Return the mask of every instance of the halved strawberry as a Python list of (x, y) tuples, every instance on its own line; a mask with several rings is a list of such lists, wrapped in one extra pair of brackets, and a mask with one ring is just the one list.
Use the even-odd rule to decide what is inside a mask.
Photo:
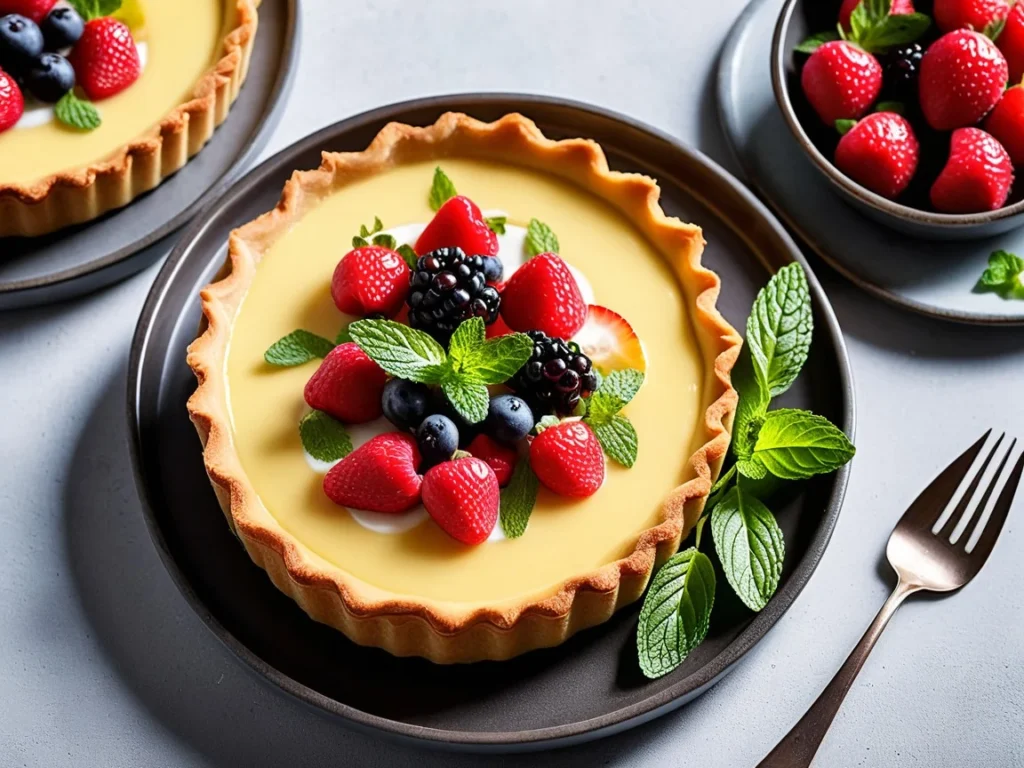
[(645, 372), (646, 368), (646, 360), (642, 343), (629, 323), (619, 314), (605, 307), (597, 305), (589, 305), (585, 325), (573, 339), (601, 372), (606, 374), (613, 370), (630, 368)]
[(498, 252), (498, 237), (487, 225), (478, 206), (466, 197), (458, 195), (444, 203), (416, 241), (415, 250), (419, 256), (444, 247), (459, 247), (468, 255), (495, 256)]

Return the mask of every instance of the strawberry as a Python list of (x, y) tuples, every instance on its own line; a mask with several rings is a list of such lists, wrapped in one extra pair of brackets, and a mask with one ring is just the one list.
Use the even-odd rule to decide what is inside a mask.
[(459, 195), (448, 199), (441, 207), (416, 241), (415, 250), (417, 254), (422, 255), (443, 247), (459, 247), (469, 256), (477, 255), (494, 256), (498, 253), (498, 237), (487, 225), (478, 206), (466, 197)]
[(56, 3), (56, 0), (0, 0), (0, 17), (10, 14), (18, 14), (27, 17), (38, 24), (44, 19)]
[(22, 93), (16, 81), (9, 75), (0, 69), (0, 133), (16, 125), (24, 113), (24, 101)]
[(579, 288), (567, 264), (558, 256), (552, 253), (543, 253), (531, 259), (512, 274), (502, 294), (501, 315), (509, 327), (516, 331), (539, 330), (550, 336), (569, 340), (583, 327), (587, 313), (587, 308)]
[(470, 443), (467, 449), (469, 453), (485, 462), (492, 468), (498, 481), (499, 486), (504, 487), (509, 482), (518, 457), (516, 449), (500, 444), (485, 434), (480, 434)]
[(619, 314), (607, 308), (597, 305), (589, 305), (586, 321), (583, 327), (575, 336), (573, 340), (579, 344), (582, 351), (603, 374), (613, 370), (631, 368), (644, 372), (646, 368), (646, 360), (642, 344), (630, 324)]
[(339, 262), (333, 274), (331, 286), (332, 297), (337, 308), (344, 313), (360, 316), (376, 314), (393, 317), (402, 309), (409, 289), (410, 269), (400, 254), (384, 247), (371, 245), (357, 248), (347, 253)]
[(920, 106), (929, 125), (936, 130), (947, 131), (976, 124), (994, 107), (1001, 97), (1008, 78), (1008, 63), (993, 42), (982, 34), (968, 30), (958, 30), (945, 35), (931, 45), (923, 57), (920, 69), (919, 92)]
[(395, 432), (375, 436), (343, 459), (328, 472), (323, 481), (323, 487), (327, 496), (337, 504), (356, 509), (385, 513), (401, 513), (420, 504), (422, 479), (416, 470), (421, 458), (415, 440), (411, 435)]
[(1007, 61), (1009, 72), (1009, 83), (1019, 83), (1024, 75), (1024, 2), (1016, 2), (1007, 17), (1005, 26), (996, 39), (997, 44)]
[(376, 419), (382, 415), (381, 396), (388, 375), (352, 341), (337, 346), (326, 356), (320, 366), (305, 386), (304, 395), (305, 401), (311, 408), (325, 412), (341, 421), (352, 424), (362, 423)]
[(889, 112), (873, 113), (860, 121), (842, 137), (836, 150), (835, 158), (836, 166), (847, 175), (869, 189), (886, 198), (895, 199), (907, 188), (917, 169), (920, 149), (918, 141), (909, 122), (900, 115)]
[(486, 326), (486, 338), (490, 339), (498, 336), (507, 335), (513, 333), (512, 328), (511, 330), (500, 315), (493, 324)]
[(1008, 89), (986, 120), (983, 128), (1003, 145), (1007, 151), (1014, 165), (1018, 167), (1024, 165), (1024, 86), (1018, 85)]
[(953, 132), (949, 160), (931, 188), (931, 202), (937, 210), (947, 213), (973, 213), (995, 210), (1003, 206), (1008, 198), (1013, 181), (1013, 170), (1011, 160), (1007, 152), (997, 140), (987, 133), (977, 128), (962, 128)]
[(123, 23), (111, 17), (100, 17), (88, 21), (81, 36), (68, 57), (75, 71), (78, 83), (90, 99), (99, 100), (115, 95), (134, 83), (140, 75), (141, 65), (136, 44), (128, 27)]
[(983, 33), (990, 24), (1005, 19), (1010, 9), (1011, 3), (1006, 0), (934, 0), (933, 15), (938, 28), (943, 32), (966, 28)]
[(801, 76), (802, 88), (807, 98), (821, 119), (831, 127), (838, 119), (858, 119), (867, 112), (878, 97), (883, 83), (883, 70), (877, 59), (871, 54), (847, 41), (840, 40), (826, 43), (817, 48), (804, 65)]
[[(850, 31), (850, 18), (854, 10), (861, 4), (862, 0), (843, 0), (840, 10), (839, 17), (839, 22), (845, 30)], [(915, 11), (912, 0), (893, 0), (891, 6), (890, 15), (905, 15), (914, 13)]]
[(581, 421), (566, 421), (543, 430), (532, 442), (530, 450), (531, 466), (543, 484), (559, 495), (581, 498), (590, 496), (600, 488), (605, 476), (605, 463), (603, 451), (592, 429)]
[(457, 540), (466, 544), (479, 544), (488, 538), (498, 519), (500, 500), (499, 484), (494, 472), (486, 462), (479, 458), (465, 457), (441, 463), (431, 468), (424, 477), (422, 487), (422, 498), (424, 506), (433, 519), (444, 531)]

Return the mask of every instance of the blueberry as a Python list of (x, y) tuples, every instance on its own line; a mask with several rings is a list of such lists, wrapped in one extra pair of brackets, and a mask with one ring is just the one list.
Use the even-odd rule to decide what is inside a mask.
[(468, 423), (451, 404), (442, 392), (437, 392), (430, 406), (429, 412), (442, 414), (451, 420), (458, 429), (460, 448), (466, 448), (478, 434), (481, 425), (473, 425)]
[(446, 416), (439, 414), (435, 414), (425, 418), (417, 430), (417, 439), (422, 461), (421, 471), (450, 459), (458, 447), (459, 441), (459, 432), (454, 422)]
[(522, 399), (514, 395), (507, 394), (494, 397), (490, 401), (487, 416), (484, 423), (485, 431), (496, 440), (506, 443), (513, 443), (525, 437), (535, 424), (534, 414), (528, 404)]
[(26, 65), (43, 52), (44, 41), (41, 29), (31, 20), (18, 14), (9, 14), (0, 19), (0, 67), (16, 76), (21, 74)]
[(62, 6), (52, 9), (40, 25), (44, 38), (46, 50), (55, 51), (73, 46), (82, 36), (84, 29), (84, 22), (81, 16), (71, 7)]
[(55, 103), (75, 86), (75, 72), (69, 61), (57, 53), (43, 53), (27, 69), (25, 75), (25, 82), (27, 90), (39, 100), (44, 102)]
[(385, 417), (400, 430), (413, 430), (419, 427), (427, 413), (430, 394), (429, 388), (422, 384), (412, 382), (398, 378), (392, 378), (385, 386), (382, 393), (382, 407)]
[(487, 257), (483, 259), (483, 272), (487, 282), (492, 283), (500, 281), (503, 275), (503, 263), (499, 257), (495, 256), (491, 257)]

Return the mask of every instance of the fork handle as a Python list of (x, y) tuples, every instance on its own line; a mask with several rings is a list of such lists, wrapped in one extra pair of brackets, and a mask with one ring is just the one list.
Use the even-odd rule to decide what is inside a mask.
[(838, 672), (804, 716), (756, 768), (805, 768), (810, 765), (824, 737), (854, 681), (890, 618), (909, 595), (919, 590), (917, 586), (904, 584), (901, 580), (884, 604), (870, 626)]

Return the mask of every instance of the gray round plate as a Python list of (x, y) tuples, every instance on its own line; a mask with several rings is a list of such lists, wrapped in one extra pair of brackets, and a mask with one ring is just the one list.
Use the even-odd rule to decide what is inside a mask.
[(1004, 249), (1024, 254), (1024, 228), (981, 241), (939, 242), (913, 239), (877, 224), (848, 206), (832, 189), (799, 146), (786, 125), (776, 103), (771, 82), (771, 45), (782, 0), (752, 0), (734, 27), (720, 56), (718, 84), (718, 100), (722, 126), (741, 166), (751, 182), (787, 224), (827, 263), (860, 287), (885, 300), (922, 314), (953, 321), (980, 324), (1024, 325), (1024, 303), (974, 291), (992, 250)]
[(260, 25), (247, 79), (227, 121), (218, 130), (207, 146), (178, 173), (128, 206), (95, 221), (39, 238), (0, 238), (0, 310), (49, 303), (93, 291), (127, 277), (167, 255), (173, 246), (177, 229), (217, 198), (258, 154), (276, 125), (291, 79), (298, 47), (298, 0), (263, 0), (259, 11)]
[[(621, 116), (572, 102), (524, 95), (494, 94), (448, 96), (394, 105), (348, 119), (299, 142), (256, 168), (188, 228), (157, 278), (140, 317), (130, 357), (128, 411), (136, 479), (153, 539), (177, 585), (213, 632), (255, 672), (302, 701), (359, 727), (392, 738), (464, 750), (497, 751), (539, 749), (576, 743), (624, 730), (683, 705), (713, 684), (759, 641), (796, 598), (824, 553), (845, 493), (848, 469), (804, 485), (802, 494), (780, 505), (779, 520), (787, 539), (787, 557), (779, 591), (763, 612), (751, 615), (726, 589), (719, 590), (707, 640), (673, 673), (655, 682), (643, 679), (634, 652), (637, 606), (621, 611), (610, 623), (583, 632), (558, 648), (533, 652), (507, 662), (444, 667), (356, 646), (335, 630), (313, 622), (254, 565), (230, 533), (203, 470), (200, 445), (184, 406), (196, 383), (185, 362), (185, 350), (201, 321), (197, 293), (223, 265), (229, 230), (273, 207), (291, 171), (318, 166), (321, 150), (360, 151), (389, 120), (426, 125), (448, 110), (459, 110), (487, 120), (515, 110), (532, 117), (549, 137), (592, 137), (602, 144), (614, 169), (644, 172), (659, 179), (667, 212), (702, 224), (708, 244), (704, 261), (722, 276), (721, 310), (735, 324), (742, 325), (755, 294), (776, 268), (804, 258), (786, 232), (748, 191), (708, 159), (663, 134)], [(844, 343), (830, 305), (814, 276), (810, 275), (816, 320), (814, 346), (805, 374), (785, 397), (790, 406), (810, 408), (831, 418), (852, 435), (854, 419), (853, 391)]]

